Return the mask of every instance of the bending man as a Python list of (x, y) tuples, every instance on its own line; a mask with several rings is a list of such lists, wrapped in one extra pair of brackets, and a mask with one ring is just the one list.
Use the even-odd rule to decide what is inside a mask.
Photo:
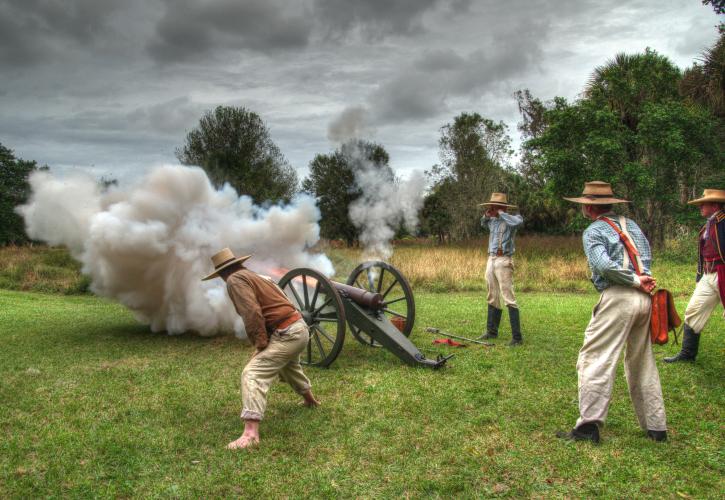
[(299, 355), (305, 348), (309, 340), (308, 328), (302, 317), (279, 287), (271, 279), (258, 275), (242, 265), (250, 256), (236, 258), (228, 247), (211, 257), (215, 271), (202, 280), (220, 277), (227, 283), (227, 290), (237, 312), (243, 319), (248, 338), (257, 349), (242, 372), (242, 400), (243, 406), (241, 417), (245, 424), (243, 435), (226, 446), (230, 449), (242, 449), (259, 443), (259, 423), (263, 418), (267, 402), (267, 392), (278, 376), (302, 396), (305, 405), (312, 407), (319, 405), (312, 392), (310, 381), (303, 372), (299, 360)]

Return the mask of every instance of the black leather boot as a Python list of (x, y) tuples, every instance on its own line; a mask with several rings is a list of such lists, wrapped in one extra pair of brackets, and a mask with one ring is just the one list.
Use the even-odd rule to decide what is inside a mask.
[(512, 339), (508, 346), (519, 345), (523, 343), (520, 325), (519, 308), (512, 306), (508, 306), (508, 310), (512, 334)]
[(663, 431), (647, 430), (647, 436), (648, 438), (658, 442), (663, 442), (667, 440), (667, 431)]
[(502, 310), (495, 307), (489, 304), (487, 312), (487, 322), (486, 333), (477, 339), (483, 340), (490, 339), (494, 339), (498, 337), (498, 330), (500, 322), (502, 315)]
[(682, 347), (680, 352), (674, 356), (664, 358), (664, 361), (669, 363), (683, 361), (694, 361), (698, 352), (699, 346), (700, 334), (695, 333), (693, 329), (686, 324), (685, 324), (683, 328), (684, 335), (683, 336)]
[(598, 427), (595, 423), (585, 423), (573, 429), (569, 432), (560, 431), (556, 433), (556, 436), (561, 439), (577, 441), (590, 441), (596, 444), (600, 443), (600, 439)]

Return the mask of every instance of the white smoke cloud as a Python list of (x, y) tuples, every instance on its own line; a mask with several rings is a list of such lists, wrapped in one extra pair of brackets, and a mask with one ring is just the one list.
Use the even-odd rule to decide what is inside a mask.
[(334, 272), (327, 256), (307, 251), (319, 240), (319, 212), (312, 197), (300, 196), (291, 205), (262, 208), (254, 205), (249, 197), (240, 197), (228, 184), (218, 191), (213, 188), (203, 170), (195, 167), (166, 166), (156, 168), (134, 187), (102, 193), (94, 179), (83, 177), (58, 179), (43, 171), (31, 175), (32, 196), (29, 203), (18, 210), (24, 216), (29, 237), (53, 244), (65, 244), (82, 264), (82, 271), (91, 277), (93, 293), (117, 300), (131, 310), (139, 321), (149, 325), (153, 331), (166, 331), (171, 334), (194, 331), (206, 336), (222, 332), (233, 332), (240, 337), (244, 332), (243, 323), (229, 300), (222, 280), (199, 281), (212, 270), (210, 256), (228, 245), (237, 255), (256, 254), (245, 264), (255, 271), (265, 273), (276, 267), (312, 267), (328, 275)]
[(413, 171), (409, 179), (402, 181), (387, 175), (368, 160), (357, 158), (359, 168), (355, 170), (355, 180), (362, 193), (349, 207), (349, 215), (352, 222), (360, 231), (360, 242), (364, 245), (363, 260), (388, 260), (393, 254), (392, 240), (401, 222), (412, 233), (418, 225), (418, 214), (423, 204), (426, 182), (424, 174), (419, 171)]
[(329, 123), (327, 136), (330, 141), (338, 143), (343, 143), (353, 139), (357, 139), (369, 135), (374, 132), (370, 122), (369, 113), (365, 107), (360, 106), (346, 107), (338, 116)]

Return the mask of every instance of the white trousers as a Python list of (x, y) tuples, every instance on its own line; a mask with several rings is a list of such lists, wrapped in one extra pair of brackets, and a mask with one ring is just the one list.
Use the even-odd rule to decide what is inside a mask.
[(501, 256), (489, 255), (486, 268), (486, 278), (488, 291), (487, 298), (487, 303), (499, 309), (502, 308), (500, 303), (502, 297), (506, 306), (510, 306), (517, 307), (516, 299), (514, 294), (513, 285), (513, 272), (514, 266), (512, 257), (508, 256)]
[(243, 406), (241, 418), (245, 420), (263, 420), (267, 402), (267, 394), (272, 384), (279, 378), (290, 385), (297, 393), (302, 394), (311, 389), (311, 383), (302, 370), (299, 359), (301, 353), (305, 348), (309, 340), (309, 329), (303, 320), (298, 320), (282, 333), (276, 330), (270, 337), (268, 346), (260, 352), (255, 354), (244, 368), (241, 379), (242, 387), (242, 402)]
[[(687, 306), (685, 313), (685, 323), (693, 329), (695, 333), (699, 333), (703, 331), (708, 320), (716, 307), (721, 301), (718, 288), (718, 277), (717, 273), (705, 273), (699, 281)], [(722, 316), (725, 317), (725, 310)]]
[(607, 289), (602, 293), (585, 333), (584, 343), (579, 353), (577, 367), (579, 382), (579, 405), (580, 415), (576, 425), (587, 423), (604, 424), (611, 400), (618, 361), (622, 350), (626, 347), (624, 359), (626, 379), (636, 415), (642, 429), (661, 431), (666, 430), (666, 417), (659, 376), (651, 346), (649, 327), (651, 311), (651, 297), (633, 288), (615, 286)]

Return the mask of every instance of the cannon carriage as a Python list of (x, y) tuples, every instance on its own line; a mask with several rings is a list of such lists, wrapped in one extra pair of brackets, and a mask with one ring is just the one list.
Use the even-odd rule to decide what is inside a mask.
[(390, 264), (380, 261), (370, 261), (359, 265), (353, 270), (345, 284), (332, 281), (317, 271), (307, 268), (299, 268), (290, 271), (281, 278), (278, 284), (302, 315), (310, 330), (310, 340), (300, 360), (305, 364), (329, 368), (343, 347), (347, 326), (358, 342), (373, 348), (382, 346), (410, 365), (438, 368), (444, 365), (450, 357), (439, 356), (435, 360), (427, 359), (408, 338), (413, 328), (415, 319), (415, 304), (411, 287), (403, 275)]

